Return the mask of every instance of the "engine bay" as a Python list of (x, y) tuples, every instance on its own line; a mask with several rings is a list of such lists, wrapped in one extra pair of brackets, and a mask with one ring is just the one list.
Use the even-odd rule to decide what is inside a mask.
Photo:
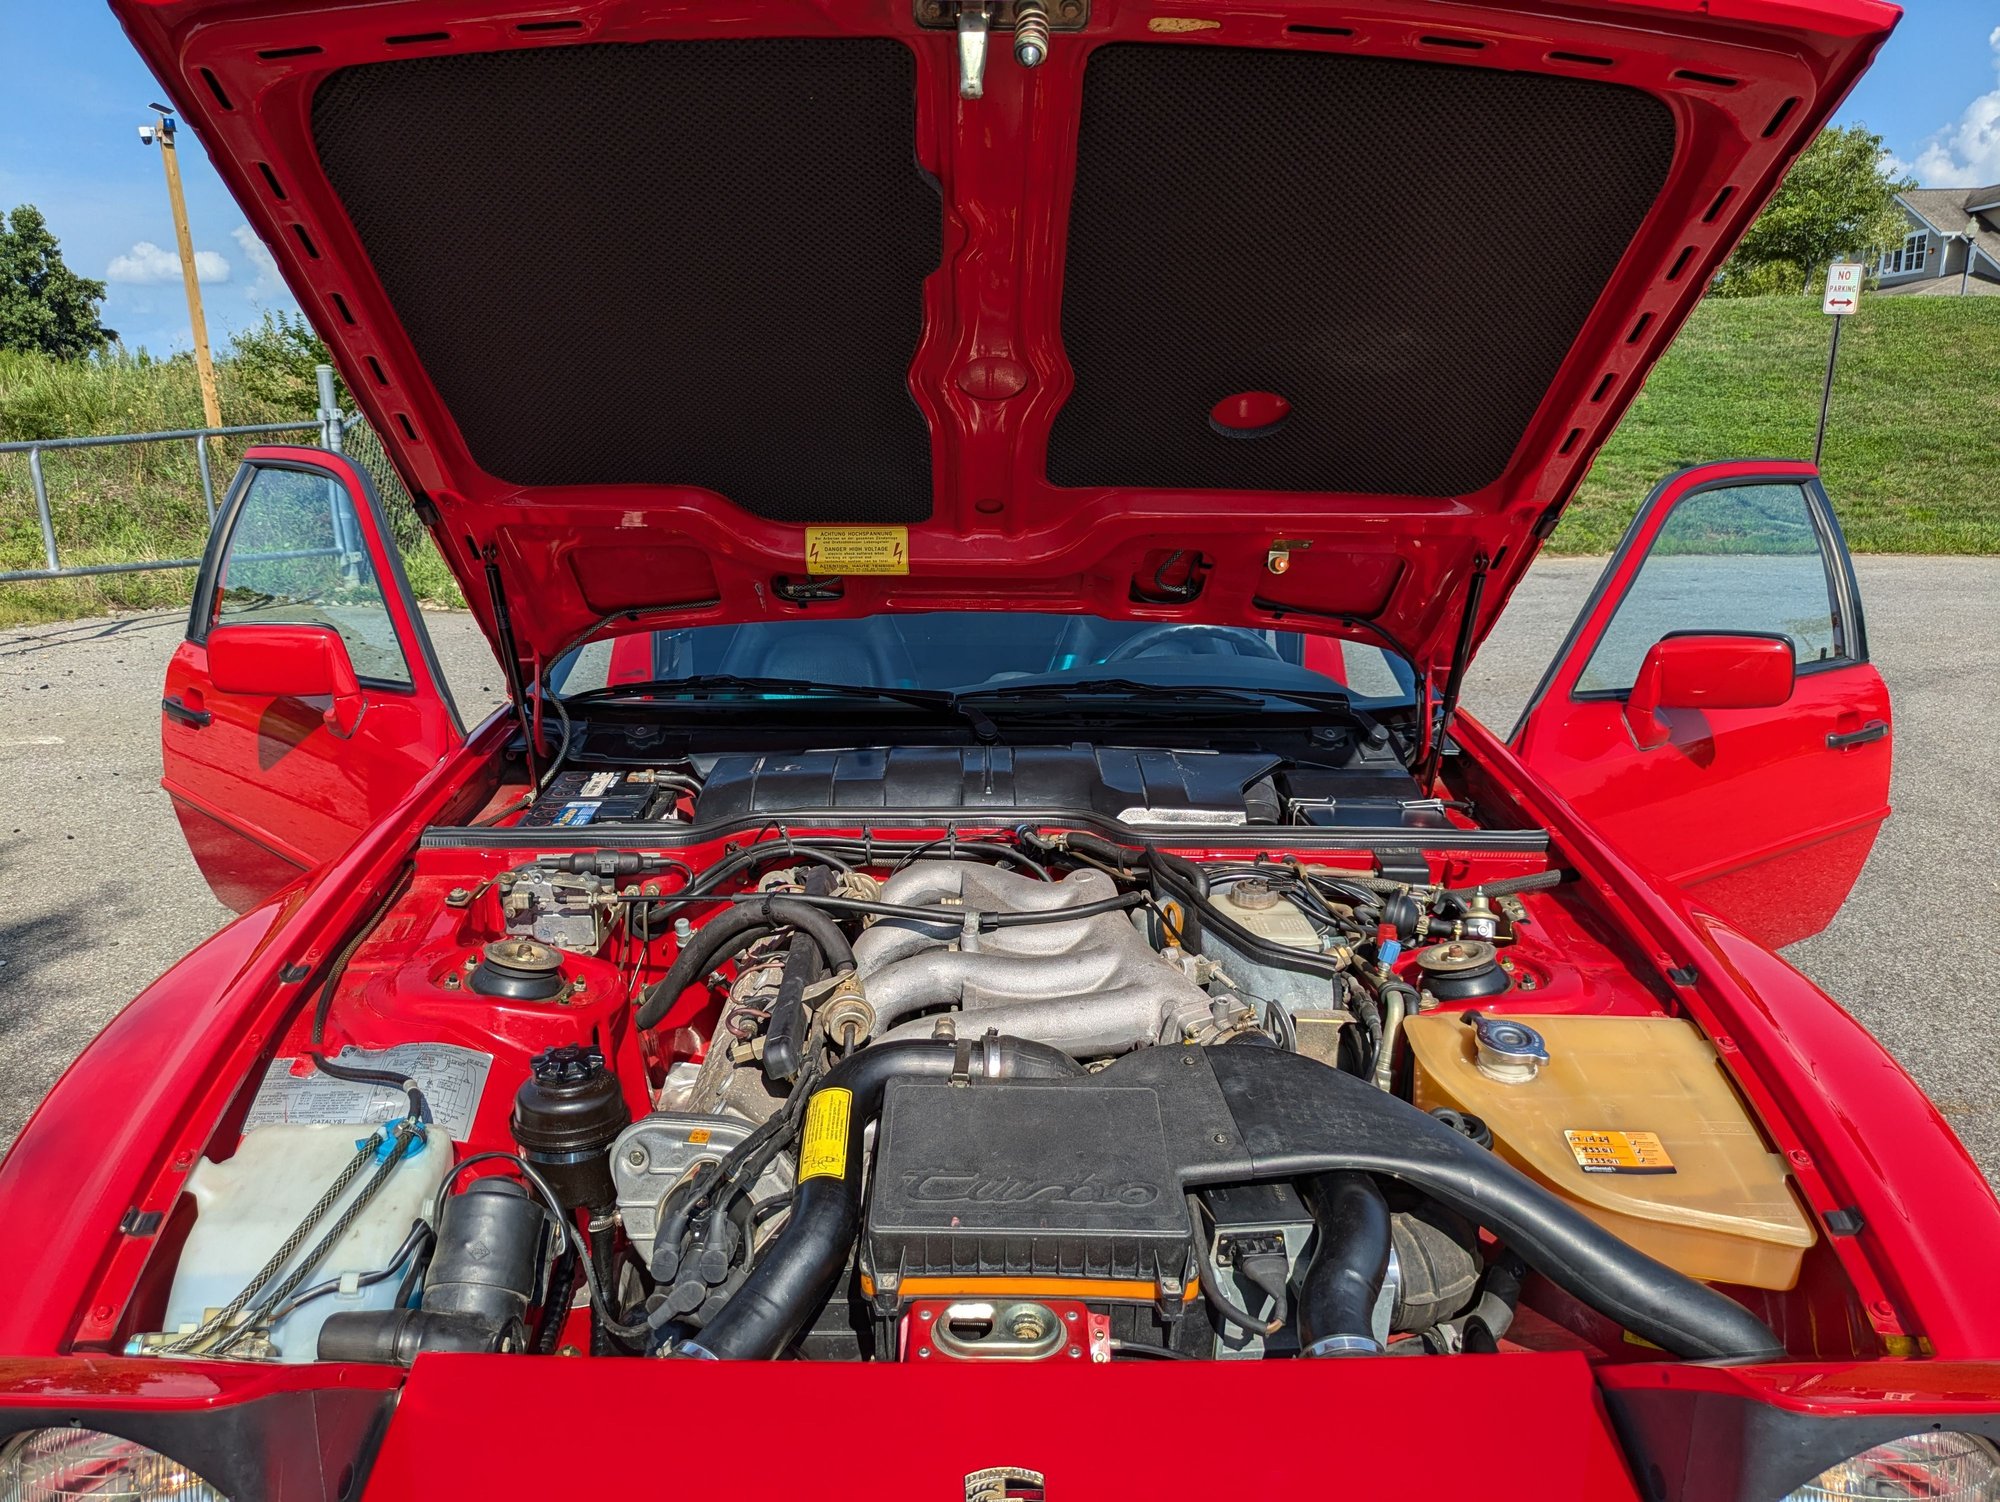
[[(1395, 843), (1346, 840), (1306, 819), (1289, 835), (1220, 825), (1169, 837), (1007, 817), (866, 828), (839, 816), (714, 825), (691, 814), (717, 765), (564, 773), (515, 827), (433, 830), (372, 920), (306, 987), (307, 999), (191, 1174), (119, 1344), (160, 1357), (401, 1363), (438, 1351), (864, 1361), (1241, 1360), (1575, 1348), (1598, 1358), (1740, 1359), (1865, 1350), (1872, 1337), (1785, 1163), (1669, 987), (1644, 973), (1536, 832), (1489, 832), (1443, 801)], [(622, 799), (600, 828), (570, 828), (551, 809)]]

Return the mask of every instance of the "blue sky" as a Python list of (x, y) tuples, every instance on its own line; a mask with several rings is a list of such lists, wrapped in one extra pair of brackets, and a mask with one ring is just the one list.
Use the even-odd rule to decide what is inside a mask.
[[(189, 348), (189, 335), (158, 152), (140, 145), (136, 132), (158, 90), (101, 0), (0, 0), (0, 210), (29, 201), (43, 209), (74, 270), (112, 282), (104, 316), (129, 345), (162, 353)], [(1930, 186), (2000, 182), (2000, 5), (1993, 0), (1914, 0), (1902, 26), (1841, 113), (1842, 122), (1864, 122), (1880, 134), (1897, 162)], [(269, 268), (269, 259), (191, 135), (182, 135), (182, 162), (213, 339), (256, 321), (264, 308), (291, 309), (294, 303)]]

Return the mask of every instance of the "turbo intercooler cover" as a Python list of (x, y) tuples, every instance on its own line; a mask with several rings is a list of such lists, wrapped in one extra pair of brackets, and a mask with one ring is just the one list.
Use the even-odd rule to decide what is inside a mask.
[(865, 1263), (877, 1277), (1061, 1277), (1154, 1282), (1162, 1274), (1181, 1276), (1192, 1228), (1163, 1130), (1158, 1093), (1151, 1089), (1068, 1082), (1010, 1081), (1002, 1088), (897, 1080), (886, 1091), (864, 1248)]

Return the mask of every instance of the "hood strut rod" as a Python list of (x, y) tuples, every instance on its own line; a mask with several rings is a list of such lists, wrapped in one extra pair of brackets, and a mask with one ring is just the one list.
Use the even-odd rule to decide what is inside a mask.
[(489, 542), (483, 551), (484, 570), (501, 664), (524, 740), (526, 768), (530, 787), (538, 785), (536, 761), (536, 735), (530, 720), (530, 712), (503, 582), (497, 560), (497, 547)]
[(1436, 723), (1419, 780), (1421, 786), (1433, 786), (1440, 775), (1446, 737), (1458, 704), (1473, 648), (1473, 638), (1489, 568), (1488, 558), (1482, 552), (1475, 554), (1467, 590), (1464, 610), (1437, 713)]

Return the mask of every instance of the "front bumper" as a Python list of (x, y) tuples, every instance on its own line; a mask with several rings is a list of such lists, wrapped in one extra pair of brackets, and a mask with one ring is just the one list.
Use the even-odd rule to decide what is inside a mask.
[(2000, 1439), (2000, 1363), (1860, 1363), (1727, 1369), (1654, 1363), (1593, 1370), (1579, 1355), (1555, 1354), (1274, 1363), (832, 1366), (800, 1362), (724, 1364), (516, 1357), (423, 1357), (408, 1374), (377, 1368), (284, 1368), (82, 1357), (0, 1362), (0, 1434), (64, 1423), (111, 1431), (164, 1451), (203, 1474), (235, 1502), (590, 1496), (669, 1485), (682, 1496), (962, 1499), (972, 1473), (997, 1467), (1040, 1475), (1056, 1498), (1274, 1496), (1771, 1502), (1841, 1457), (1935, 1425)]

